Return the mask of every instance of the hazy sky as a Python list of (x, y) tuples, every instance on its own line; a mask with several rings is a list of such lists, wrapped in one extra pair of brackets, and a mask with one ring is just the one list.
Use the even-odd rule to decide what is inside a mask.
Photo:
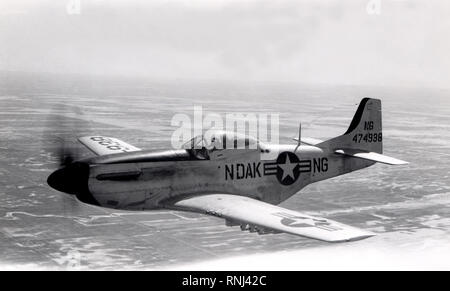
[[(1, 0), (0, 5), (0, 70), (9, 70), (107, 74), (170, 79), (174, 78), (217, 79), (222, 80), (320, 82), (340, 84), (357, 84), (450, 87), (450, 0), (384, 0), (260, 1), (157, 1), (81, 0), (81, 14), (68, 14), (67, 6), (72, 0)], [(371, 1), (375, 2), (375, 8), (367, 12), (367, 4)]]

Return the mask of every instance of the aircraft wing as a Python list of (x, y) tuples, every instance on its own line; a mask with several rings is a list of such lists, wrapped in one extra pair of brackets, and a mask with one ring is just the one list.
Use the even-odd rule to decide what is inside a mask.
[(235, 225), (240, 225), (242, 230), (249, 230), (250, 232), (267, 233), (273, 233), (282, 232), (311, 238), (329, 242), (353, 241), (363, 239), (376, 234), (323, 218), (314, 217), (263, 202), (252, 198), (227, 194), (208, 194), (210, 195), (195, 196), (181, 200), (167, 207), (172, 209), (197, 212), (211, 215), (226, 219), (226, 224), (230, 226)]
[(140, 151), (140, 149), (122, 141), (118, 139), (110, 137), (98, 136), (88, 136), (79, 138), (77, 140), (97, 155), (105, 155), (126, 152)]

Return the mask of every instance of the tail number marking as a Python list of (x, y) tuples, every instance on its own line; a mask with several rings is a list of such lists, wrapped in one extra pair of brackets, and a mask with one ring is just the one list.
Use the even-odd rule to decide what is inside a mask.
[(360, 143), (362, 142), (369, 143), (382, 142), (382, 134), (381, 132), (379, 133), (373, 133), (359, 134), (355, 134), (352, 140), (356, 143)]
[(368, 121), (364, 122), (364, 130), (369, 131), (370, 131), (374, 129), (374, 122), (372, 121)]

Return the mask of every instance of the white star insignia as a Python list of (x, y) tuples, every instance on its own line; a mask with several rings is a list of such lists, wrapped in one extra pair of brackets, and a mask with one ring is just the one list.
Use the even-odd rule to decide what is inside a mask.
[(289, 160), (289, 155), (286, 155), (286, 160), (284, 164), (278, 164), (278, 168), (279, 166), (283, 171), (283, 175), (281, 181), (284, 181), (287, 176), (290, 176), (294, 181), (295, 179), (294, 170), (297, 165), (297, 163), (291, 163), (290, 158)]

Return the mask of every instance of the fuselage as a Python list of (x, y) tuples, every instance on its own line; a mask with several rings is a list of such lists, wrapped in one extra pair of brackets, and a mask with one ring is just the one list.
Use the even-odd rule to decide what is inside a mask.
[[(171, 200), (178, 200), (188, 196), (215, 193), (232, 194), (246, 196), (273, 204), (278, 204), (287, 199), (309, 184), (353, 171), (374, 164), (369, 161), (344, 157), (314, 146), (278, 145), (268, 145), (263, 149), (231, 149), (214, 152), (201, 156), (186, 149), (167, 151), (143, 151), (94, 157), (77, 162), (82, 170), (77, 181), (71, 184), (78, 185), (77, 196), (81, 201), (115, 209), (140, 210), (162, 208)], [(70, 170), (62, 168), (59, 176)], [(70, 190), (59, 189), (70, 194)], [(69, 175), (76, 176), (73, 170)], [(51, 184), (51, 176), (48, 183)]]

